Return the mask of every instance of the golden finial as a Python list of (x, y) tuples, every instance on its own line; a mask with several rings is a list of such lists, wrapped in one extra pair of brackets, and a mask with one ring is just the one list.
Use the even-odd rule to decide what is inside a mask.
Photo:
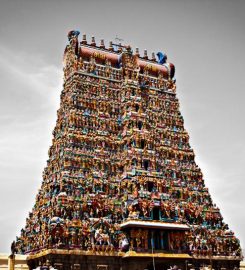
[(95, 38), (96, 37), (92, 36), (92, 40), (91, 44), (92, 46), (96, 46)]
[(113, 48), (112, 41), (109, 42), (109, 46), (108, 50), (113, 51), (114, 49)]
[(101, 39), (100, 48), (105, 48), (104, 41), (104, 39)]
[(152, 61), (156, 61), (155, 53), (153, 51), (152, 54)]
[(86, 35), (87, 34), (83, 34), (83, 38), (81, 43), (83, 44), (87, 44)]
[(143, 59), (144, 57), (144, 59), (148, 59), (147, 50), (145, 48), (144, 53)]
[(135, 55), (139, 57), (140, 56), (139, 49), (140, 48), (136, 48), (135, 53)]

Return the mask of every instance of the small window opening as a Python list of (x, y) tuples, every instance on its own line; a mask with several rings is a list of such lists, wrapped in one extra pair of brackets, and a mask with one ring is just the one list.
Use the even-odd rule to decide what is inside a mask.
[(156, 208), (156, 206), (153, 210), (153, 220), (159, 220), (160, 218), (160, 216), (159, 213), (160, 215), (159, 211), (160, 213), (159, 208)]
[(141, 140), (141, 149), (144, 149), (145, 147), (145, 140)]
[(143, 125), (143, 124), (140, 120), (138, 123), (138, 129), (141, 130)]
[(152, 192), (154, 184), (152, 183), (154, 182), (148, 182), (148, 191), (151, 192)]
[(149, 166), (149, 160), (144, 160), (143, 163), (144, 169), (147, 170), (148, 170)]
[(140, 111), (139, 110), (139, 105), (137, 104), (136, 103), (135, 108), (136, 112)]

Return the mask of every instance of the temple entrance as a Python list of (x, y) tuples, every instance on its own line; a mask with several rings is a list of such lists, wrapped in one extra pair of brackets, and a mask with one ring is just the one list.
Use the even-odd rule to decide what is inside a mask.
[(160, 232), (159, 234), (156, 230), (154, 233), (154, 235), (153, 239), (154, 239), (155, 250), (161, 250), (162, 249), (161, 246), (161, 241)]
[(168, 232), (166, 231), (162, 231), (152, 230), (154, 231), (150, 231), (148, 235), (148, 248), (154, 251), (159, 250), (167, 250), (169, 249), (168, 240)]

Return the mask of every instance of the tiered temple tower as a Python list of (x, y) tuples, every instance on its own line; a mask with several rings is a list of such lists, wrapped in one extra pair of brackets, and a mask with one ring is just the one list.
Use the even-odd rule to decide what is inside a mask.
[(213, 202), (205, 185), (201, 171), (195, 162), (193, 150), (190, 146), (188, 133), (184, 128), (184, 121), (179, 109), (174, 76), (175, 70), (174, 65), (167, 62), (166, 54), (158, 53), (158, 62), (153, 54), (152, 59), (148, 59), (147, 52), (141, 58), (137, 48), (134, 54), (130, 46), (112, 45), (106, 50), (103, 39), (98, 47), (93, 37), (91, 45), (87, 43), (85, 34), (82, 41), (78, 41), (79, 31), (71, 31), (68, 35), (69, 42), (64, 53), (64, 86), (61, 96), (61, 101), (46, 169), (44, 169), (42, 185), (37, 195), (35, 204), (26, 221), (26, 225), (17, 239), (15, 250), (19, 253), (28, 254), (28, 262), (30, 269), (48, 263), (61, 270), (76, 269), (103, 269), (107, 270), (132, 269), (166, 269), (176, 264), (181, 270), (210, 264), (216, 269), (238, 267), (241, 257), (239, 241), (224, 222), (219, 209)]

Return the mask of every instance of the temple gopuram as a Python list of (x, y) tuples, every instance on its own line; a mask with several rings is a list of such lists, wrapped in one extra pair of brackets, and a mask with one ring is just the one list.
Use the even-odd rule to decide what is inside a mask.
[(41, 187), (37, 194), (35, 204), (28, 216), (25, 227), (12, 245), (12, 254), (26, 254), (29, 269), (47, 269), (72, 270), (134, 270), (201, 269), (208, 266), (212, 269), (238, 269), (242, 258), (240, 243), (223, 219), (219, 209), (212, 200), (208, 189), (205, 185), (202, 172), (195, 162), (195, 155), (189, 143), (189, 136), (184, 127), (184, 120), (180, 112), (178, 98), (176, 97), (175, 68), (173, 64), (168, 62), (166, 54), (160, 52), (149, 59), (146, 49), (141, 57), (137, 48), (134, 53), (130, 46), (110, 43), (106, 49), (103, 39), (97, 46), (94, 37), (89, 45), (85, 34), (79, 42), (79, 31), (69, 31), (68, 42), (64, 52), (64, 81), (60, 104), (46, 168), (44, 169)]

